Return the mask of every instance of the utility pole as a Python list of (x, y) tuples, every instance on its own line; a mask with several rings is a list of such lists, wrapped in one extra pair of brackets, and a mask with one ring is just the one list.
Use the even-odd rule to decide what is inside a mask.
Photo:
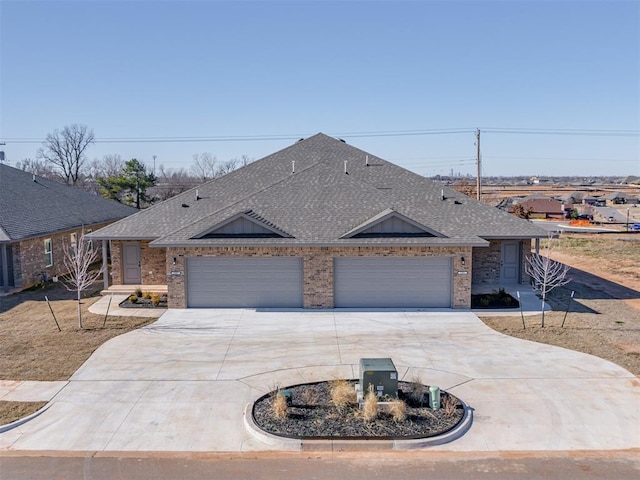
[(480, 141), (480, 129), (476, 129), (476, 142), (477, 150), (476, 154), (477, 166), (477, 179), (476, 183), (477, 191), (477, 200), (480, 201), (482, 200), (482, 192), (481, 169), (481, 164)]

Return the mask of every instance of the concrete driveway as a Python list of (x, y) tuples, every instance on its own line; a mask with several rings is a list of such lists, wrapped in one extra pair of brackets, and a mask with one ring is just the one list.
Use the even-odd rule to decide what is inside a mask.
[(276, 387), (318, 380), (357, 377), (360, 357), (392, 357), (402, 380), (420, 376), (425, 384), (436, 384), (464, 400), (474, 411), (474, 421), (469, 431), (460, 439), (431, 449), (459, 451), (589, 450), (640, 448), (640, 381), (629, 372), (609, 362), (588, 355), (504, 336), (486, 327), (472, 312), (382, 312), (211, 310), (168, 310), (155, 324), (113, 339), (98, 349), (53, 399), (48, 409), (38, 417), (0, 435), (0, 450), (136, 451), (246, 451), (274, 449), (254, 438), (243, 426), (243, 412), (247, 404)]

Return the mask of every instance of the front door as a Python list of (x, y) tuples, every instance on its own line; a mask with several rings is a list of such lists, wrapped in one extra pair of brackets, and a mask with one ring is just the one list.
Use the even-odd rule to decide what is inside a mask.
[(123, 284), (141, 284), (141, 275), (140, 252), (140, 244), (136, 242), (123, 243)]
[(520, 279), (520, 243), (517, 241), (506, 241), (502, 243), (500, 280), (501, 284), (511, 284), (518, 283)]

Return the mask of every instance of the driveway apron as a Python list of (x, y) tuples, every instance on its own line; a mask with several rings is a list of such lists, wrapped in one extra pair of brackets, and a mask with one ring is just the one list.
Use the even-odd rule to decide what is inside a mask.
[(392, 357), (402, 380), (421, 379), (424, 384), (437, 385), (463, 399), (473, 410), (473, 424), (467, 433), (456, 441), (430, 449), (456, 451), (593, 450), (640, 448), (640, 381), (625, 369), (593, 356), (505, 336), (486, 327), (473, 313), (450, 311), (276, 311), (191, 309), (169, 310), (156, 323), (113, 339), (99, 348), (60, 391), (41, 415), (0, 435), (0, 450), (134, 451), (250, 451), (274, 449), (254, 438), (243, 428), (243, 412), (247, 404), (279, 386), (337, 378), (357, 378), (360, 357)]

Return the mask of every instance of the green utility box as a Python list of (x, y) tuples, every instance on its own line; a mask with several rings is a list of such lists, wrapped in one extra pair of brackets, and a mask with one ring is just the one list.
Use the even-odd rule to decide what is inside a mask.
[(369, 385), (373, 385), (374, 390), (378, 396), (384, 396), (397, 397), (398, 387), (398, 378), (397, 369), (390, 358), (360, 358), (360, 387), (363, 397), (368, 393)]

